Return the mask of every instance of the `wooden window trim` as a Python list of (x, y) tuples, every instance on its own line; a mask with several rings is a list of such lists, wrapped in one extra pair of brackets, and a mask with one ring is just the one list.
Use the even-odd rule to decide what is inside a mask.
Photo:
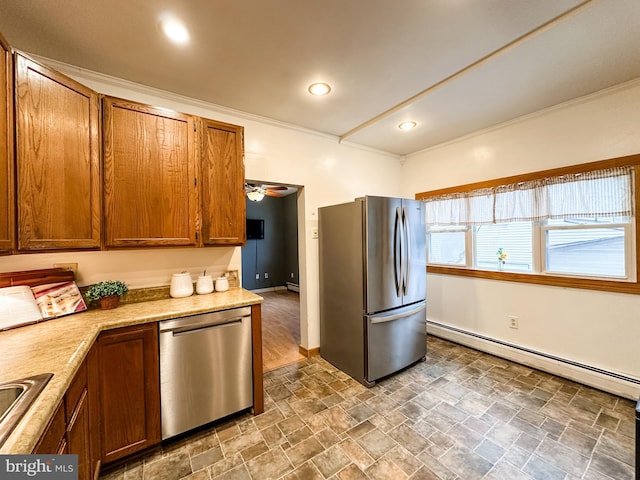
[[(427, 272), (431, 273), (516, 282), (555, 286), (566, 288), (575, 288), (631, 294), (640, 294), (640, 228), (640, 217), (636, 212), (634, 217), (635, 231), (635, 248), (636, 282), (620, 282), (607, 280), (564, 277), (550, 275), (507, 272), (499, 272), (456, 267), (434, 266), (427, 266)], [(634, 204), (637, 208), (640, 204), (640, 154), (604, 160), (512, 176), (424, 192), (415, 194), (416, 199), (421, 200), (434, 196), (453, 193), (466, 192), (474, 190), (562, 175), (566, 175), (623, 166), (634, 166)]]

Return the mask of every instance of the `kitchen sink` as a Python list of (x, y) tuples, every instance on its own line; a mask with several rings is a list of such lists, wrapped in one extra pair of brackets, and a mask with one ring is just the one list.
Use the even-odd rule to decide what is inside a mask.
[(54, 376), (51, 372), (2, 383), (0, 385), (0, 446), (2, 445), (21, 418), (49, 381)]

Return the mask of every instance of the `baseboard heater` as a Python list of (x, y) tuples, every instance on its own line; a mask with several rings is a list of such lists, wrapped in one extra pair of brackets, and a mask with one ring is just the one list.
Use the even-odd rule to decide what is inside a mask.
[(633, 378), (627, 376), (524, 347), (448, 325), (432, 321), (427, 321), (427, 334), (446, 339), (503, 358), (574, 381), (626, 398), (637, 401), (640, 394), (640, 379)]
[(300, 285), (290, 282), (286, 282), (286, 288), (291, 291), (298, 292), (300, 291), (299, 286)]

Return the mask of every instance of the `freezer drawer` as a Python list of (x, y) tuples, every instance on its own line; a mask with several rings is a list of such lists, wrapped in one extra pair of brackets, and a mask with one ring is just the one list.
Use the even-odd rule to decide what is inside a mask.
[(160, 364), (162, 439), (168, 438), (229, 415), (251, 407), (253, 402), (251, 323), (251, 309), (247, 307), (199, 315), (160, 322)]
[(367, 352), (366, 379), (369, 383), (391, 374), (425, 357), (426, 353), (426, 302), (419, 303), (380, 314), (365, 316), (367, 332)]

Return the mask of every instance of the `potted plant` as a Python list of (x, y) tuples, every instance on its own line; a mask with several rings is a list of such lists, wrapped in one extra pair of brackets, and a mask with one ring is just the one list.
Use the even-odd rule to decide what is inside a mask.
[(108, 280), (92, 285), (85, 293), (85, 297), (90, 301), (99, 301), (100, 305), (102, 309), (112, 309), (117, 307), (121, 296), (125, 295), (128, 291), (127, 285), (121, 281)]

